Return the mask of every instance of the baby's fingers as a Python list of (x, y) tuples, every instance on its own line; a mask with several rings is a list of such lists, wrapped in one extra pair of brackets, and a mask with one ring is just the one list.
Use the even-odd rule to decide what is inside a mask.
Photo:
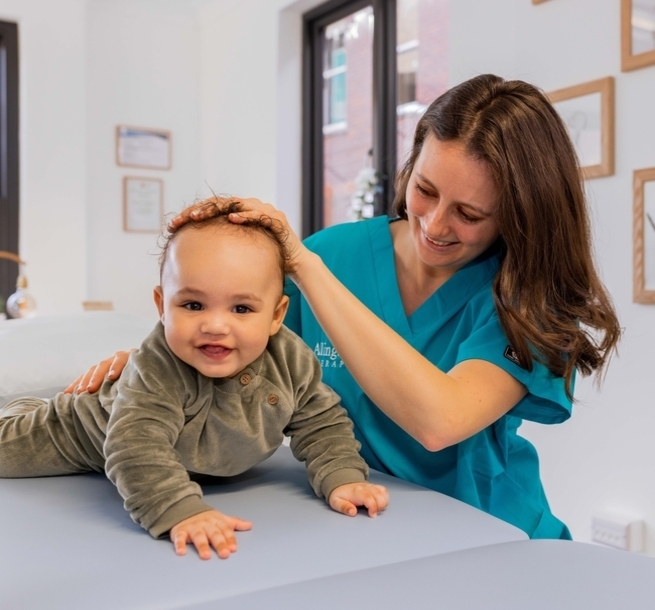
[[(212, 555), (208, 537), (203, 530), (196, 530), (189, 533), (191, 540), (197, 551), (200, 558), (204, 560), (210, 559)], [(229, 552), (224, 544), (224, 538), (222, 538), (223, 544), (223, 556), (219, 551), (219, 555), (223, 558), (229, 556)]]
[(225, 517), (228, 523), (233, 530), (240, 531), (249, 531), (252, 527), (252, 522), (247, 521), (236, 517)]
[(176, 554), (181, 556), (186, 554), (187, 550), (187, 543), (189, 539), (188, 533), (186, 531), (182, 531), (176, 534), (171, 533), (171, 537), (174, 547)]
[(353, 517), (357, 515), (357, 506), (350, 501), (342, 497), (331, 497), (329, 502), (332, 509), (345, 515)]
[(389, 500), (386, 488), (380, 485), (374, 485), (366, 483), (359, 484), (349, 484), (341, 486), (334, 490), (329, 499), (329, 503), (332, 508), (337, 511), (352, 516), (356, 515), (358, 506), (362, 506), (366, 508), (370, 517), (374, 517), (386, 508)]
[[(386, 509), (389, 503), (389, 495), (388, 491), (384, 486), (380, 485), (369, 485), (368, 489), (371, 495), (375, 499), (376, 513), (380, 512)], [(369, 516), (376, 516), (371, 514), (371, 512), (369, 509)], [(368, 507), (369, 506), (365, 504)]]

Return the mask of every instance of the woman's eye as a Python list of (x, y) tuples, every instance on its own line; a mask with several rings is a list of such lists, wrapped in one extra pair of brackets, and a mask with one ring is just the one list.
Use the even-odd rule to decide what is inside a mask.
[(420, 185), (418, 184), (417, 183), (415, 187), (418, 193), (424, 196), (428, 196), (429, 194), (427, 190)]
[(203, 308), (201, 303), (197, 302), (188, 302), (183, 305), (183, 307), (191, 311), (199, 311)]
[(248, 306), (242, 305), (238, 305), (233, 308), (234, 312), (238, 314), (245, 314), (251, 311), (251, 310)]
[(480, 217), (472, 216), (462, 211), (460, 211), (460, 215), (463, 220), (468, 223), (475, 223), (480, 221), (482, 219), (478, 218)]

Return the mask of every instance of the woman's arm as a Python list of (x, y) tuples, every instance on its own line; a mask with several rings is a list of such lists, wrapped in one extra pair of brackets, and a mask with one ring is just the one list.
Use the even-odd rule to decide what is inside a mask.
[(305, 249), (298, 258), (294, 279), (310, 305), (314, 314), (358, 384), (377, 406), (428, 450), (436, 451), (466, 439), (491, 424), (517, 404), (527, 392), (525, 386), (499, 367), (484, 360), (468, 360), (460, 363), (447, 372), (442, 372), (374, 314), (345, 288), (316, 255)]
[(309, 251), (292, 232), (283, 213), (267, 204), (249, 199), (242, 202), (251, 211), (239, 213), (241, 217), (266, 214), (287, 232), (287, 244), (295, 270), (291, 277), (306, 298), (314, 314), (356, 381), (377, 406), (408, 433), (429, 450), (436, 451), (466, 439), (491, 424), (517, 404), (527, 392), (525, 386), (498, 366), (482, 360), (466, 360), (447, 372), (441, 371), (361, 303), (332, 273), (317, 255)]

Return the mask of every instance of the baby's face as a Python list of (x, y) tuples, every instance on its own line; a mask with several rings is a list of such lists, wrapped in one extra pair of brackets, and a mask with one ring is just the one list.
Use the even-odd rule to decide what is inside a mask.
[(264, 352), (269, 338), (280, 329), (289, 301), (286, 296), (281, 297), (280, 270), (275, 246), (265, 235), (247, 232), (232, 227), (211, 225), (198, 229), (192, 228), (181, 230), (170, 243), (162, 274), (162, 285), (155, 289), (155, 299), (164, 328), (167, 343), (176, 356), (208, 377), (232, 377), (245, 368)]

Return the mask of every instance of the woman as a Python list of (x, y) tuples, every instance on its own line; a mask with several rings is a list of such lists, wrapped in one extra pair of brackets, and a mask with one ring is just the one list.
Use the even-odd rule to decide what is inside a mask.
[[(557, 424), (570, 416), (575, 373), (601, 373), (621, 334), (613, 306), (594, 268), (588, 217), (576, 156), (562, 121), (540, 90), (525, 83), (485, 74), (458, 85), (433, 102), (418, 124), (410, 157), (398, 177), (394, 220), (386, 217), (328, 228), (300, 243), (281, 212), (256, 200), (247, 200), (241, 217), (268, 215), (288, 234), (287, 243), (295, 270), (289, 289), (292, 303), (285, 323), (303, 337), (323, 364), (325, 382), (338, 392), (354, 423), (362, 455), (371, 467), (450, 495), (518, 526), (533, 538), (571, 538), (567, 527), (551, 513), (540, 480), (535, 448), (516, 433), (522, 419)], [(100, 364), (89, 387), (92, 391), (109, 367), (119, 374), (125, 354)], [(86, 386), (92, 371), (81, 382)]]

